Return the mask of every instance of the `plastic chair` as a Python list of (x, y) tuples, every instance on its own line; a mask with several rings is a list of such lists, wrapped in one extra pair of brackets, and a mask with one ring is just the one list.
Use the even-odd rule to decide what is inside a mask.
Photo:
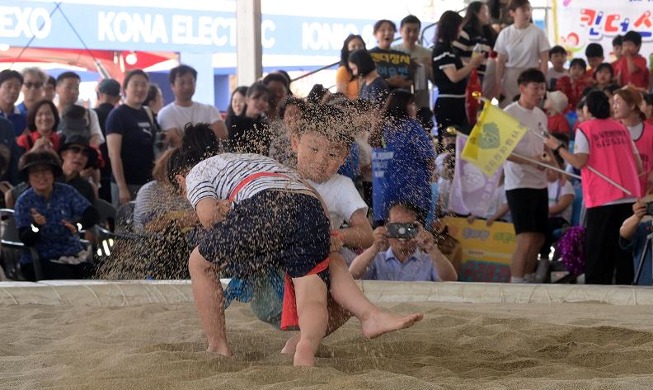
[(33, 262), (36, 279), (40, 280), (43, 276), (41, 264), (38, 254), (34, 248), (26, 246), (20, 239), (15, 219), (14, 210), (4, 208), (0, 210), (0, 222), (2, 230), (2, 237), (1, 242), (2, 250), (1, 254), (2, 260), (2, 265), (4, 269), (6, 277), (13, 280), (25, 280), (20, 269), (20, 257), (25, 250), (30, 251)]

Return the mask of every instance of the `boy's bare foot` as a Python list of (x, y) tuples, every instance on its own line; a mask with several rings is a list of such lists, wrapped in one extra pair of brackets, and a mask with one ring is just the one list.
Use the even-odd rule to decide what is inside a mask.
[(295, 349), (294, 360), (294, 366), (304, 366), (311, 367), (315, 365), (315, 352), (309, 342), (300, 340), (296, 345)]
[(296, 334), (287, 341), (281, 351), (281, 353), (286, 354), (294, 354), (296, 350), (297, 345), (300, 339), (300, 334)]
[(232, 357), (233, 355), (229, 347), (225, 345), (221, 346), (215, 346), (209, 345), (208, 349), (207, 347), (207, 352), (217, 353), (224, 356), (228, 357)]
[(410, 327), (424, 318), (422, 313), (415, 313), (407, 315), (402, 315), (379, 310), (379, 311), (373, 313), (365, 319), (361, 320), (362, 332), (364, 337), (371, 339), (375, 338), (389, 332)]

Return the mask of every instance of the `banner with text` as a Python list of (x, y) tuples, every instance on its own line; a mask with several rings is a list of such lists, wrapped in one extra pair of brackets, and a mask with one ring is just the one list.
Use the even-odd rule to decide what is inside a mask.
[[(585, 57), (584, 52), (586, 46), (590, 43), (598, 43), (603, 46), (605, 61), (613, 61), (612, 39), (618, 35), (623, 35), (629, 31), (636, 31), (642, 35), (642, 46), (639, 53), (646, 57), (653, 53), (653, 0), (613, 0), (607, 1), (585, 0), (554, 0), (556, 41), (570, 52), (572, 57)], [(651, 62), (649, 58), (649, 66)]]
[(485, 220), (476, 219), (471, 225), (466, 218), (452, 217), (446, 217), (442, 222), (448, 226), (449, 233), (459, 241), (462, 248), (461, 272), (458, 279), (462, 281), (485, 282), (510, 282), (510, 264), (516, 245), (516, 239), (513, 225), (511, 223), (497, 222), (488, 227)]

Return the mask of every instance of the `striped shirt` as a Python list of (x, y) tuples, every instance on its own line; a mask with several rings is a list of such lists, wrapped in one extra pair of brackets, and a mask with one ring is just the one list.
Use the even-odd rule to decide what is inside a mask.
[(236, 154), (224, 153), (204, 160), (192, 168), (186, 179), (187, 197), (194, 208), (203, 198), (228, 199), (237, 186), (246, 178), (254, 174), (263, 172), (279, 174), (283, 176), (263, 176), (255, 179), (240, 188), (233, 201), (237, 203), (249, 198), (266, 189), (308, 191), (309, 190), (301, 181), (297, 173), (289, 168), (285, 167), (271, 158), (255, 154)]

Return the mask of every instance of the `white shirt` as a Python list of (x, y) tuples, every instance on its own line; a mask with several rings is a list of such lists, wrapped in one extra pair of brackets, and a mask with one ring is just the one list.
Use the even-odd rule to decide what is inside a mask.
[(297, 190), (306, 191), (307, 187), (302, 183), (296, 172), (282, 165), (272, 158), (255, 154), (238, 154), (225, 153), (208, 158), (202, 161), (192, 168), (186, 179), (187, 197), (194, 209), (199, 201), (205, 198), (222, 199), (229, 199), (236, 188), (244, 179), (254, 174), (262, 172), (279, 174), (279, 176), (264, 176), (250, 182), (240, 188), (233, 201), (237, 203), (249, 198), (266, 189)]
[(531, 67), (540, 68), (539, 57), (540, 53), (550, 51), (550, 44), (544, 32), (531, 23), (526, 29), (518, 29), (513, 25), (505, 28), (499, 33), (494, 49), (498, 53), (507, 56), (506, 67), (513, 68), (529, 68)]
[[(518, 102), (514, 102), (503, 110), (514, 117), (523, 125), (529, 129), (518, 143), (513, 152), (522, 156), (532, 158), (536, 158), (544, 153), (544, 144), (542, 139), (536, 135), (547, 129), (547, 119), (546, 115), (543, 111), (536, 107), (531, 110), (522, 107)], [(507, 161), (504, 165), (505, 183), (505, 191), (522, 188), (541, 189), (547, 188), (547, 182), (545, 172), (531, 165), (514, 163), (516, 162)]]
[(321, 196), (329, 212), (331, 227), (332, 230), (339, 229), (343, 224), (343, 222), (350, 222), (352, 216), (356, 211), (361, 210), (366, 214), (368, 207), (360, 195), (351, 179), (340, 174), (336, 174), (326, 181), (321, 183), (316, 183), (310, 180), (306, 180)]
[[(548, 183), (548, 206), (550, 207), (554, 205), (558, 202), (559, 198), (566, 195), (574, 195), (575, 197), (575, 192), (573, 186), (570, 181), (566, 180), (564, 185), (560, 185), (560, 180), (556, 180), (556, 181)], [(550, 215), (550, 217), (560, 217), (564, 219), (568, 222), (571, 222), (572, 214), (572, 209), (573, 201), (562, 212), (555, 215)]]
[(173, 128), (177, 128), (183, 130), (187, 123), (207, 123), (212, 124), (222, 120), (219, 109), (211, 105), (194, 102), (191, 106), (187, 107), (179, 106), (173, 102), (163, 107), (160, 111), (157, 116), (158, 123), (164, 132)]

